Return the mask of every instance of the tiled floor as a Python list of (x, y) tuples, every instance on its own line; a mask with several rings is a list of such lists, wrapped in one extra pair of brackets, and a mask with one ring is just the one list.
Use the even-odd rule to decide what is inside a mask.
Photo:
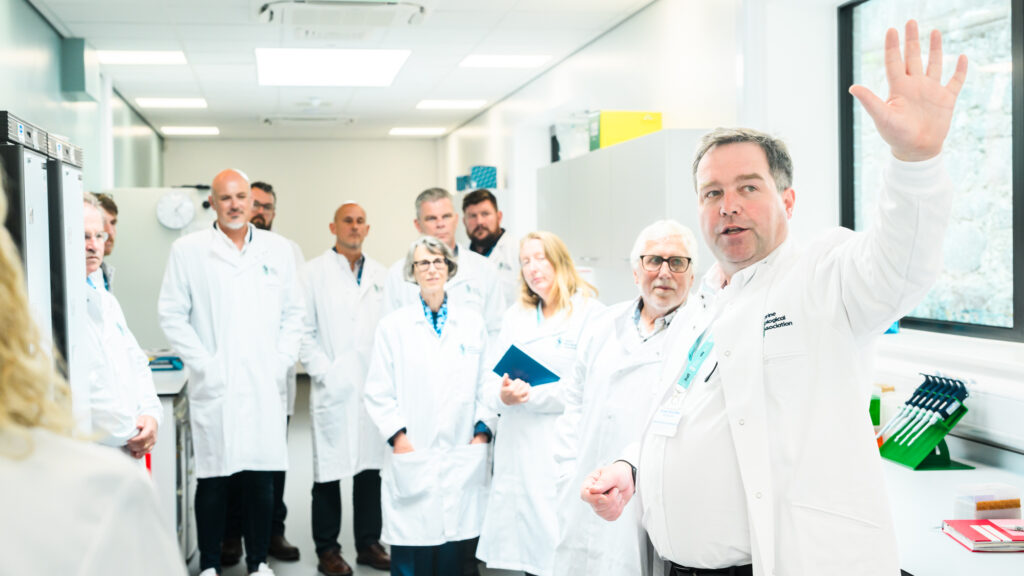
[[(289, 428), (289, 438), (290, 468), (287, 475), (285, 501), (288, 508), (288, 516), (286, 522), (286, 538), (301, 549), (301, 559), (295, 562), (282, 562), (271, 559), (270, 564), (277, 576), (313, 576), (317, 575), (317, 560), (311, 533), (310, 490), (312, 486), (312, 454), (310, 421), (308, 408), (309, 396), (308, 378), (300, 375), (297, 390), (296, 409)], [(341, 540), (343, 557), (353, 566), (355, 576), (386, 576), (387, 572), (380, 571), (364, 566), (356, 565), (353, 533), (350, 513), (351, 491), (351, 480), (342, 480), (343, 523)], [(246, 576), (244, 561), (235, 566), (224, 570), (221, 576)], [(483, 576), (516, 576), (522, 573), (503, 571), (485, 570), (481, 571)], [(197, 552), (190, 564), (190, 574), (194, 576), (199, 573)]]

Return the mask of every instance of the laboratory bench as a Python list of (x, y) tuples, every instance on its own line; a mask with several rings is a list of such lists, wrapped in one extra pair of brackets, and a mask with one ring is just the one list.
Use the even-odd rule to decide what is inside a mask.
[(195, 480), (192, 456), (191, 431), (189, 425), (187, 396), (185, 390), (188, 379), (188, 369), (176, 371), (153, 371), (153, 377), (156, 391), (162, 405), (162, 421), (151, 457), (151, 473), (157, 492), (160, 509), (165, 521), (176, 538), (183, 556), (187, 560), (195, 551), (197, 543), (194, 518), (194, 500)]
[(972, 552), (941, 531), (942, 521), (953, 518), (953, 509), (958, 487), (962, 485), (998, 482), (1012, 485), (1024, 490), (1024, 455), (1002, 450), (964, 439), (947, 437), (952, 460), (977, 467), (972, 470), (917, 471), (888, 460), (882, 460), (894, 518), (902, 569), (913, 576), (1007, 576), (1024, 574), (1024, 553), (989, 552), (985, 553)]

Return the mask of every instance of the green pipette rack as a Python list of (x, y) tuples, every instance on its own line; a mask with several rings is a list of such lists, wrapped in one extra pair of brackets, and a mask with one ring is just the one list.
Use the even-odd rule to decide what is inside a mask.
[(948, 447), (944, 438), (967, 412), (967, 408), (962, 405), (949, 418), (941, 420), (932, 425), (911, 444), (898, 444), (894, 439), (899, 436), (898, 431), (892, 434), (880, 449), (881, 455), (892, 461), (918, 471), (931, 470), (963, 470), (974, 469), (973, 466), (954, 461), (950, 458)]

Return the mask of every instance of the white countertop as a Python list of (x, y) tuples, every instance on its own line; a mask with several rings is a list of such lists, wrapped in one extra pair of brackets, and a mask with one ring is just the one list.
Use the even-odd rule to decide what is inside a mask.
[(889, 490), (901, 560), (901, 567), (914, 576), (1007, 576), (1024, 574), (1024, 553), (972, 553), (941, 531), (942, 521), (953, 518), (953, 506), (958, 487), (964, 484), (999, 482), (1016, 486), (1024, 492), (1024, 476), (1007, 468), (998, 468), (957, 456), (959, 451), (951, 450), (953, 459), (977, 467), (973, 470), (933, 471), (916, 471), (884, 459), (884, 472)]
[(187, 368), (179, 371), (152, 371), (156, 391), (159, 396), (173, 396), (179, 394), (187, 382), (189, 373)]

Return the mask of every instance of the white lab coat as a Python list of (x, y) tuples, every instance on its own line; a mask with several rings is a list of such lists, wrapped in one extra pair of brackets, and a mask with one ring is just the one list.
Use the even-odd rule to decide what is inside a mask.
[[(0, 476), (3, 480), (0, 502), (5, 524), (0, 544), (3, 574), (101, 576), (144, 573), (148, 576), (186, 576), (187, 570), (169, 524), (163, 516), (152, 483), (143, 470), (120, 452), (62, 436), (36, 427), (25, 437), (0, 428)], [(25, 459), (9, 457), (9, 450), (22, 451), (27, 442), (31, 443), (31, 452)]]
[[(940, 158), (913, 164), (890, 160), (874, 226), (865, 234), (837, 228), (803, 247), (790, 239), (762, 262), (742, 291), (720, 313), (712, 328), (727, 413), (746, 496), (755, 576), (827, 574), (837, 576), (899, 574), (897, 545), (873, 429), (868, 414), (874, 338), (921, 300), (942, 268), (942, 247), (953, 191)], [(637, 472), (646, 526), (650, 511), (664, 507), (659, 469), (665, 438), (646, 433)], [(687, 351), (698, 334), (691, 327), (681, 326), (680, 337), (666, 355), (662, 383), (669, 390), (682, 370)], [(721, 277), (717, 263), (704, 278), (702, 290), (714, 290)], [(786, 317), (766, 331), (766, 318)], [(664, 549), (651, 531), (655, 546)]]
[(306, 331), (299, 356), (311, 378), (310, 412), (313, 432), (313, 466), (315, 482), (328, 482), (351, 476), (366, 469), (381, 469), (387, 449), (366, 411), (363, 400), (364, 386), (373, 346), (374, 334), (381, 315), (386, 268), (371, 258), (365, 257), (359, 285), (346, 257), (330, 249), (305, 265), (303, 275), (306, 307)]
[(426, 318), (420, 303), (400, 309), (384, 317), (379, 323), (365, 389), (365, 400), (368, 411), (378, 429), (378, 441), (384, 444), (403, 427), (414, 449), (412, 453), (395, 455), (389, 447), (382, 474), (383, 541), (393, 545), (430, 546), (472, 538), (478, 535), (487, 496), (489, 444), (471, 445), (476, 422), (481, 421), (493, 426), (493, 418), (479, 401), (479, 385), (487, 337), (483, 320), (474, 311), (452, 304), (449, 298), (448, 318), (440, 339)]
[(159, 426), (161, 421), (162, 409), (148, 364), (148, 358), (129, 329), (117, 299), (102, 287), (86, 286), (86, 322), (85, 339), (80, 348), (85, 367), (83, 374), (89, 383), (90, 412), (93, 431), (100, 434), (99, 442), (106, 445), (121, 447), (138, 434), (136, 423), (140, 416), (152, 416)]
[[(287, 393), (287, 416), (292, 417), (294, 413), (296, 393), (297, 375), (297, 367), (293, 364), (289, 369), (286, 376)], [(297, 270), (301, 270), (305, 262), (305, 259), (300, 247), (297, 243), (289, 239), (288, 241), (291, 245), (294, 253)]]
[[(498, 279), (497, 270), (488, 259), (464, 247), (458, 247), (458, 269), (456, 275), (444, 285), (450, 306), (467, 307), (481, 315), (484, 319), (490, 336), (496, 336), (501, 327), (502, 317), (507, 306)], [(403, 270), (405, 262), (404, 258), (395, 263), (389, 268), (385, 288), (385, 314), (420, 302), (420, 292), (417, 285), (404, 279)]]
[(564, 409), (563, 389), (565, 380), (533, 387), (528, 402), (512, 406), (503, 405), (499, 397), (501, 378), (490, 371), (512, 343), (562, 378), (571, 374), (576, 358), (578, 342), (583, 328), (593, 316), (605, 307), (595, 299), (576, 296), (572, 299), (573, 309), (570, 316), (565, 309), (547, 320), (541, 320), (537, 309), (515, 304), (506, 311), (501, 331), (486, 367), (484, 395), (490, 409), (500, 415), (495, 433), (494, 478), (477, 554), (490, 568), (526, 571), (541, 576), (552, 575), (553, 555), (558, 538), (556, 481), (558, 473), (553, 454), (556, 433), (555, 422)]
[(173, 243), (159, 298), (160, 324), (171, 346), (191, 370), (187, 388), (197, 476), (203, 478), (227, 476), (243, 470), (287, 470), (288, 460), (286, 441), (286, 372), (296, 361), (304, 326), (304, 303), (297, 279), (293, 250), (285, 238), (249, 225), (250, 239), (241, 251), (215, 226), (183, 237)]
[(669, 341), (675, 322), (646, 340), (641, 340), (634, 320), (639, 298), (607, 308), (593, 319), (584, 330), (572, 377), (568, 378), (564, 389), (566, 408), (555, 424), (558, 432), (554, 455), (559, 467), (559, 541), (555, 552), (554, 573), (560, 576), (649, 576), (658, 558), (649, 552), (648, 540), (641, 524), (639, 505), (631, 501), (616, 522), (608, 522), (600, 518), (579, 496), (580, 487), (591, 472), (619, 458), (628, 445), (639, 442), (649, 415), (664, 395), (659, 377), (665, 344)]
[(518, 241), (507, 229), (496, 243), (487, 257), (495, 266), (500, 284), (505, 297), (506, 304), (511, 305), (517, 302), (521, 295), (521, 270), (519, 254), (520, 250)]

